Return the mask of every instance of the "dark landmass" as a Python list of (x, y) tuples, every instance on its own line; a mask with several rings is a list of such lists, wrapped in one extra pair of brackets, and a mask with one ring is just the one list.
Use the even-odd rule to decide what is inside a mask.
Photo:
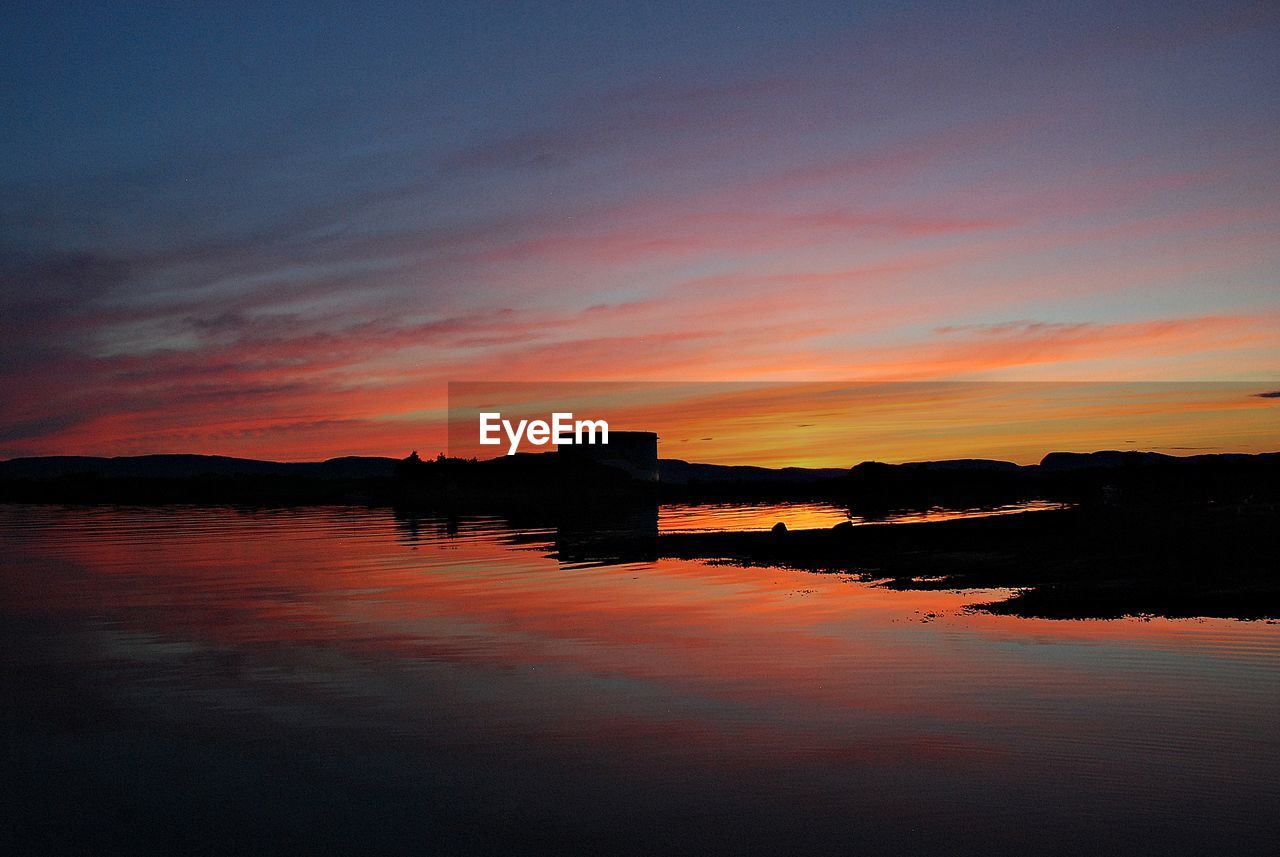
[(63, 479), (76, 477), (180, 479), (205, 477), (299, 476), (314, 479), (359, 479), (395, 476), (397, 459), (382, 457), (339, 457), (320, 462), (289, 463), (211, 455), (167, 454), (117, 457), (59, 456), (21, 458), (0, 462), (0, 480), (30, 479), (35, 480)]
[[(423, 482), (438, 476), (441, 483), (472, 479), (478, 488), (505, 493), (512, 489), (528, 490), (533, 480), (556, 480), (562, 463), (553, 454), (521, 454), (480, 461), (438, 457), (405, 467), (407, 460), (384, 457), (342, 457), (319, 462), (288, 463), (221, 456), (184, 454), (110, 457), (56, 456), (21, 458), (0, 462), (0, 491), (11, 493), (38, 483), (55, 482), (58, 489), (72, 490), (77, 482), (96, 480), (93, 487), (100, 491), (113, 487), (135, 487), (148, 480), (241, 480), (248, 486), (247, 495), (264, 486), (288, 486), (295, 480), (322, 494), (334, 493), (321, 483), (370, 481), (378, 489), (377, 481), (410, 475)], [(676, 459), (660, 459), (657, 463), (660, 484), (669, 487), (737, 486), (752, 489), (760, 486), (797, 487), (847, 476), (848, 468), (773, 468), (695, 463)]]
[(812, 486), (846, 477), (848, 469), (767, 468), (693, 463), (671, 458), (657, 461), (658, 485), (640, 485), (608, 468), (579, 459), (547, 453), (524, 453), (481, 461), (440, 457), (426, 460), (377, 457), (342, 457), (319, 462), (291, 463), (206, 455), (159, 455), (116, 457), (59, 456), (24, 458), (0, 462), (0, 501), (20, 502), (233, 503), (260, 505), (354, 502), (380, 504), (423, 503), (430, 505), (518, 505), (524, 502), (570, 501), (585, 494), (614, 498), (626, 495), (654, 496), (685, 500), (727, 498), (765, 499), (821, 495)]
[(726, 464), (701, 464), (675, 458), (663, 458), (658, 461), (658, 472), (663, 486), (678, 491), (687, 496), (707, 494), (711, 498), (735, 498), (743, 495), (770, 496), (821, 495), (824, 487), (849, 475), (849, 467), (755, 467)]
[(971, 459), (893, 464), (865, 462), (848, 469), (772, 468), (702, 464), (673, 459), (656, 460), (657, 485), (643, 484), (593, 461), (551, 453), (504, 456), (489, 460), (347, 457), (318, 462), (291, 463), (206, 455), (154, 455), (110, 458), (75, 456), (21, 458), (0, 462), (0, 501), (39, 502), (217, 502), (278, 503), (335, 502), (362, 498), (370, 502), (539, 499), (584, 492), (654, 494), (669, 501), (815, 499), (848, 503), (862, 518), (897, 509), (994, 506), (1040, 498), (1072, 502), (1175, 494), (1184, 498), (1213, 499), (1250, 493), (1280, 474), (1280, 453), (1173, 456), (1150, 452), (1105, 451), (1090, 453), (1051, 452), (1038, 464), (1021, 466), (1011, 462)]
[(1167, 505), (1145, 508), (1095, 506), (936, 522), (850, 526), (804, 531), (670, 534), (658, 538), (660, 556), (724, 560), (748, 566), (779, 566), (816, 571), (850, 573), (900, 588), (942, 589), (1011, 588), (1019, 591), (1009, 599), (982, 606), (993, 613), (1054, 618), (1113, 618), (1127, 615), (1202, 616), (1255, 619), (1280, 617), (1280, 572), (1274, 534), (1280, 531), (1280, 505), (1273, 503)]
[(185, 503), (260, 506), (339, 504), (418, 507), (446, 512), (453, 510), (497, 511), (528, 506), (539, 508), (607, 503), (654, 502), (657, 484), (638, 482), (622, 471), (588, 460), (553, 454), (519, 454), (481, 461), (440, 457), (424, 460), (414, 454), (404, 459), (376, 457), (346, 457), (319, 462), (289, 463), (204, 455), (159, 455), (107, 458), (65, 456), (15, 459), (0, 463), (0, 502), (155, 504)]

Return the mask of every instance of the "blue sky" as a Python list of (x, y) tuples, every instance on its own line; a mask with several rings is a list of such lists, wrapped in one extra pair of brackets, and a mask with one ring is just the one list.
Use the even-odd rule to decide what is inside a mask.
[(0, 207), (0, 357), (0, 453), (251, 447), (277, 455), (386, 450), (424, 431), (449, 379), (1149, 378), (1263, 380), (1280, 377), (1280, 134), (1280, 16), (1270, 3), (897, 4), (275, 4), (57, 4), (10, 11), (0, 41), (5, 152)]

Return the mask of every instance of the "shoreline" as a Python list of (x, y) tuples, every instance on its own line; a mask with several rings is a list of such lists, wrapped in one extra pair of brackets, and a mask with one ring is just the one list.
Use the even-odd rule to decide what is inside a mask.
[(882, 585), (905, 589), (1014, 589), (1009, 599), (974, 606), (990, 612), (1041, 618), (1112, 618), (1147, 615), (1249, 619), (1280, 619), (1280, 575), (1273, 547), (1264, 534), (1280, 531), (1280, 507), (1273, 503), (1227, 505), (1172, 505), (1156, 509), (1084, 507), (928, 522), (878, 524), (782, 532), (675, 533), (659, 538), (659, 556), (731, 562), (745, 567), (776, 566), (816, 572), (851, 574)]

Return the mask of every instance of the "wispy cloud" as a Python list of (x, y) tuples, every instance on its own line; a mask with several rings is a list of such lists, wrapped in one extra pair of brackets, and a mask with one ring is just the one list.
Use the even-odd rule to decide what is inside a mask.
[[(1261, 57), (1280, 23), (1267, 4), (1232, 3), (1211, 11), (1168, 5), (1136, 20), (1121, 10), (998, 12), (992, 28), (957, 27), (956, 13), (944, 9), (832, 10), (833, 23), (788, 15), (771, 28), (740, 27), (710, 46), (693, 30), (560, 22), (576, 50), (509, 33), (500, 57), (463, 38), (455, 51), (366, 52), (379, 41), (346, 46), (369, 76), (349, 81), (309, 55), (259, 58), (296, 67), (223, 104), (173, 91), (139, 71), (145, 121), (85, 123), (81, 89), (94, 90), (96, 72), (71, 50), (45, 75), (36, 55), (7, 127), (43, 157), (11, 157), (0, 183), (0, 453), (211, 448), (290, 456), (319, 451), (393, 452), (415, 432), (429, 433), (448, 378), (748, 379), (1026, 377), (1272, 377), (1280, 368), (1280, 320), (1274, 301), (1280, 190), (1271, 77)], [(101, 37), (91, 45), (119, 58), (131, 39)], [(216, 64), (203, 61), (174, 77), (199, 77)]]

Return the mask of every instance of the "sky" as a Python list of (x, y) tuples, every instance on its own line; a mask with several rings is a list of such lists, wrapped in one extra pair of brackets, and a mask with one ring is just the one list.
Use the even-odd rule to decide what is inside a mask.
[[(1273, 3), (605, 3), (279, 4), (40, 4), (6, 11), (0, 39), (0, 455), (212, 452), (292, 460), (444, 448), (448, 381), (1232, 381), (1280, 390), (1280, 9)], [(1244, 394), (1227, 404), (1251, 421), (1280, 416), (1280, 400)]]

